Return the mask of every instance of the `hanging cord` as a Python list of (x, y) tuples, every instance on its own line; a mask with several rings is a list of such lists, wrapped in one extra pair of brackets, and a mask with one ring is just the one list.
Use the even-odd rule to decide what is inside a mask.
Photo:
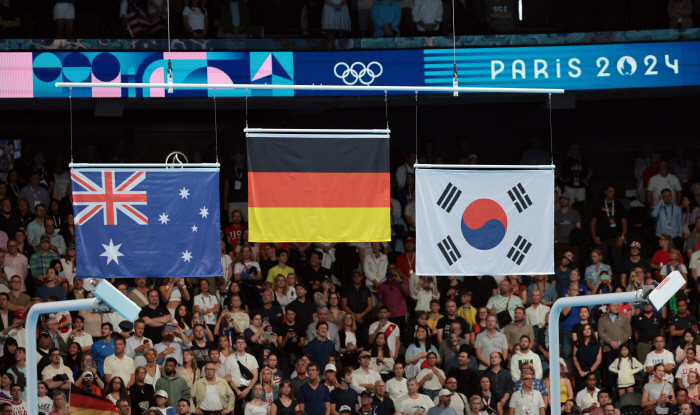
[(418, 100), (418, 91), (416, 91), (415, 94), (415, 120), (416, 124), (415, 131), (416, 154), (418, 154), (418, 104), (417, 106)]
[(245, 96), (245, 110), (246, 124), (246, 128), (248, 128), (248, 89), (246, 89)]
[[(453, 87), (459, 87), (458, 79), (458, 75), (456, 61), (456, 38), (455, 15), (455, 4), (454, 0), (452, 0), (452, 22), (453, 28), (452, 26), (453, 32)], [(453, 96), (458, 96), (460, 92), (454, 91)]]
[(388, 105), (387, 92), (385, 89), (385, 113), (387, 125), (387, 129), (389, 129), (388, 114)]
[(214, 102), (214, 111), (215, 131), (215, 143), (216, 149), (215, 147), (216, 159), (216, 163), (218, 163), (219, 162), (218, 157), (218, 134), (217, 113), (216, 93), (216, 89), (214, 89), (214, 94), (213, 98)]
[(73, 163), (73, 121), (72, 100), (72, 88), (73, 87), (69, 88), (69, 94), (70, 122), (70, 138), (71, 158), (71, 163)]
[(550, 92), (549, 97), (549, 115), (550, 137), (550, 147), (551, 161), (551, 165), (554, 165), (553, 154), (553, 139), (552, 118), (552, 95)]
[[(167, 3), (166, 7), (167, 11), (167, 19), (168, 53), (168, 70), (167, 83), (173, 83), (174, 79), (171, 60), (171, 48), (170, 25), (170, 15), (169, 11), (170, 7), (169, 0), (165, 0)], [(169, 94), (174, 92), (172, 88), (168, 89)]]

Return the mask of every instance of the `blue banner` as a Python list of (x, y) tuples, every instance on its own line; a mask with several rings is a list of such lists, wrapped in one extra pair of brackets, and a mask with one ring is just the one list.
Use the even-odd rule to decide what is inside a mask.
[(76, 275), (81, 278), (192, 277), (222, 276), (219, 223), (219, 169), (160, 169), (144, 170), (122, 169), (71, 169), (77, 254)]
[[(174, 83), (292, 85), (452, 86), (453, 61), (457, 62), (460, 86), (487, 87), (562, 88), (570, 91), (611, 89), (691, 86), (700, 85), (700, 41), (657, 43), (625, 43), (594, 45), (461, 48), (454, 53), (451, 48), (333, 52), (141, 52), (9, 52), (0, 55), (0, 98), (41, 97), (69, 97), (69, 88), (55, 88), (55, 82), (164, 83), (169, 59), (173, 59)], [(175, 90), (172, 94), (161, 88), (142, 89), (111, 87), (73, 89), (73, 97), (164, 97), (213, 96), (214, 90)], [(326, 91), (250, 90), (248, 96), (321, 96), (372, 95), (363, 91)], [(218, 89), (217, 97), (245, 97), (246, 90)]]

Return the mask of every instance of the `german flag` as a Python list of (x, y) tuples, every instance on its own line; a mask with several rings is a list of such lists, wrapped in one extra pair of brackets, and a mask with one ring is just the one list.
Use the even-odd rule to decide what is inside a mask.
[(92, 394), (85, 390), (74, 385), (71, 385), (70, 394), (70, 411), (71, 415), (112, 415), (118, 412), (113, 403), (105, 398)]
[(256, 130), (247, 133), (249, 194), (249, 240), (256, 242), (358, 242), (387, 241), (391, 239), (390, 215), (389, 135), (387, 131), (368, 130), (364, 133), (334, 134), (291, 132), (281, 133)]

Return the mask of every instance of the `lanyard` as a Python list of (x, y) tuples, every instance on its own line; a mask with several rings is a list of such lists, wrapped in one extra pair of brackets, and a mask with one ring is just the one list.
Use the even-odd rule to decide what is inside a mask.
[(669, 220), (673, 217), (674, 209), (674, 205), (672, 204), (671, 206), (672, 210), (671, 217), (669, 217), (666, 209), (666, 205), (664, 203), (663, 209), (664, 207), (664, 210), (667, 220)]
[(209, 309), (213, 308), (213, 303), (211, 298), (211, 294), (207, 296), (201, 295), (202, 299), (203, 304), (204, 303), (204, 299), (207, 298), (209, 303)]
[[(522, 388), (521, 391), (521, 398), (523, 405), (523, 410), (526, 410), (525, 406), (525, 402)], [(533, 390), (531, 398), (530, 407), (532, 406), (532, 403), (534, 399), (534, 390)]]
[(409, 272), (413, 270), (413, 266), (415, 259), (415, 254), (413, 255), (413, 259), (412, 261), (407, 253), (407, 259), (409, 266)]
[(487, 404), (488, 407), (490, 404), (490, 402), (492, 394), (490, 393), (488, 397)]
[(614, 216), (615, 208), (614, 203), (615, 205), (615, 200), (613, 199), (611, 208), (609, 211), (607, 200), (604, 201), (605, 205), (606, 214), (608, 218), (611, 216), (611, 211), (613, 216)]
[(243, 172), (242, 172), (239, 174), (236, 166), (234, 164), (234, 170), (236, 178), (239, 180), (242, 178), (243, 174)]

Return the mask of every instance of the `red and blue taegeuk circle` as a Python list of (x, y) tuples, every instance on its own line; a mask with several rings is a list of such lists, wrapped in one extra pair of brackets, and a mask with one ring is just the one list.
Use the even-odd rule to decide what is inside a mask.
[(507, 230), (507, 217), (505, 212), (501, 206), (496, 202), (490, 199), (478, 199), (469, 204), (462, 215), (461, 226), (463, 236), (469, 245), (480, 250), (489, 250), (494, 248), (499, 245), (504, 238)]

